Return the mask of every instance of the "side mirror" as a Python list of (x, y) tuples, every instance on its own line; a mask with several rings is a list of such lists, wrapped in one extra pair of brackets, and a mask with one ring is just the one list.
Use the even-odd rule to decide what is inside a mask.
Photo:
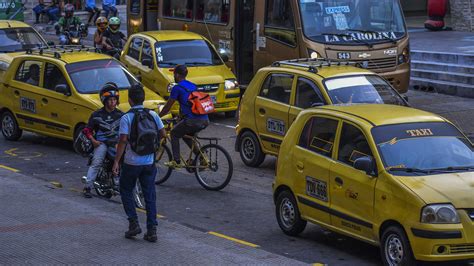
[(61, 93), (67, 96), (70, 96), (71, 95), (69, 89), (68, 89), (66, 84), (59, 84), (57, 85), (56, 85), (54, 90), (59, 93)]
[(137, 80), (141, 83), (142, 81), (142, 76), (141, 75), (137, 75), (135, 76)]
[(142, 59), (142, 65), (149, 67), (151, 69), (153, 69), (153, 63), (152, 59), (146, 58), (144, 59)]
[(375, 175), (375, 162), (373, 158), (371, 157), (365, 156), (355, 160), (354, 164), (354, 168), (358, 170), (365, 171), (366, 174), (369, 175)]
[(403, 94), (402, 97), (404, 100), (408, 102), (409, 99), (407, 95), (405, 94)]
[(228, 62), (229, 60), (229, 56), (225, 53), (221, 52), (219, 53), (221, 58), (222, 58), (223, 62)]

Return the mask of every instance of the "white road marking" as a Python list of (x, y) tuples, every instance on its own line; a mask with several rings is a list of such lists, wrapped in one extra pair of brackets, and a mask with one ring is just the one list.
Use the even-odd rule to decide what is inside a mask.
[(213, 122), (211, 123), (218, 126), (222, 126), (227, 128), (236, 129), (236, 126), (234, 126), (218, 123)]

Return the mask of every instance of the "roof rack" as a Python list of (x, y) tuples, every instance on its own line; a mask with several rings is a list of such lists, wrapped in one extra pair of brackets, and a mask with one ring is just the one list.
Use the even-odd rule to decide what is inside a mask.
[(95, 52), (99, 54), (100, 50), (96, 48), (91, 46), (77, 45), (54, 45), (52, 46), (29, 49), (25, 52), (28, 54), (43, 55), (51, 55), (55, 57), (56, 58), (60, 59), (62, 54), (77, 52)]
[(317, 68), (327, 67), (332, 66), (348, 66), (363, 67), (357, 62), (351, 61), (347, 61), (335, 60), (323, 58), (319, 59), (307, 58), (300, 58), (296, 59), (277, 61), (270, 66), (275, 67), (279, 67), (283, 65), (307, 68), (308, 72), (316, 73), (318, 72)]

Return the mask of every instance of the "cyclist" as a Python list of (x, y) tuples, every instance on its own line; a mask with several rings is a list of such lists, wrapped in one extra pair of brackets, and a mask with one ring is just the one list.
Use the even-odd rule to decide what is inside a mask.
[(120, 31), (120, 27), (121, 23), (120, 18), (116, 17), (112, 17), (109, 21), (109, 25), (107, 29), (103, 34), (102, 40), (103, 50), (105, 53), (109, 53), (114, 51), (117, 49), (122, 50), (123, 46), (123, 42), (127, 41), (125, 34)]
[(90, 118), (87, 126), (82, 132), (90, 139), (94, 147), (94, 151), (92, 163), (88, 170), (86, 177), (82, 177), (87, 181), (84, 188), (84, 197), (88, 198), (92, 198), (91, 191), (92, 185), (95, 180), (101, 165), (108, 151), (108, 143), (118, 142), (118, 132), (120, 123), (120, 119), (124, 113), (116, 108), (119, 103), (119, 89), (115, 83), (109, 82), (102, 87), (99, 93), (101, 102), (103, 103), (104, 107), (94, 112)]
[(108, 21), (106, 17), (100, 16), (102, 17), (97, 18), (96, 23), (97, 29), (95, 33), (94, 34), (94, 39), (93, 37), (94, 43), (94, 47), (101, 49), (103, 48), (102, 41), (103, 35), (106, 30), (108, 26)]
[(61, 45), (64, 45), (68, 43), (68, 40), (65, 34), (65, 32), (70, 30), (71, 27), (78, 27), (82, 24), (81, 20), (78, 16), (74, 16), (74, 6), (71, 4), (66, 4), (64, 8), (65, 16), (60, 18), (58, 22), (55, 27), (56, 29), (56, 34), (59, 35), (59, 41)]
[[(196, 85), (186, 79), (188, 72), (186, 65), (179, 65), (174, 68), (174, 79), (177, 84), (172, 88), (169, 99), (159, 115), (161, 117), (169, 113), (170, 109), (176, 101), (180, 104), (180, 115), (184, 118), (171, 129), (171, 140), (173, 159), (170, 163), (164, 163), (171, 168), (181, 168), (185, 166), (180, 159), (180, 146), (179, 139), (182, 137), (188, 147), (192, 148), (192, 140), (187, 138), (183, 138), (186, 135), (193, 135), (206, 128), (209, 124), (208, 115), (202, 115), (194, 114), (188, 101), (189, 96), (192, 92), (197, 90)], [(199, 152), (198, 148), (194, 147), (193, 153), (198, 154)]]

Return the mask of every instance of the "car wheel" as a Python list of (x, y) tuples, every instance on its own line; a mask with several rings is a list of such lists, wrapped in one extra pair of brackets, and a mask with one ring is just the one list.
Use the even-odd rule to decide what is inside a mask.
[(2, 114), (1, 119), (1, 127), (2, 133), (6, 140), (15, 141), (19, 139), (22, 135), (22, 131), (19, 127), (16, 119), (13, 114), (7, 111)]
[(290, 191), (286, 190), (279, 194), (276, 203), (276, 217), (279, 225), (283, 232), (288, 235), (292, 236), (296, 236), (302, 232), (305, 228), (307, 223), (305, 220), (301, 219), (297, 203), (294, 197)]
[(243, 162), (248, 166), (253, 167), (257, 167), (263, 162), (265, 158), (265, 154), (262, 152), (259, 141), (253, 133), (248, 131), (244, 132), (240, 138), (240, 146), (239, 150), (240, 156)]
[(416, 261), (414, 259), (409, 241), (403, 229), (398, 226), (390, 226), (383, 232), (381, 242), (381, 255), (384, 265), (391, 266), (400, 265), (407, 266), (416, 265)]
[(228, 118), (235, 118), (236, 116), (236, 111), (228, 111), (230, 112), (225, 112), (225, 117)]

